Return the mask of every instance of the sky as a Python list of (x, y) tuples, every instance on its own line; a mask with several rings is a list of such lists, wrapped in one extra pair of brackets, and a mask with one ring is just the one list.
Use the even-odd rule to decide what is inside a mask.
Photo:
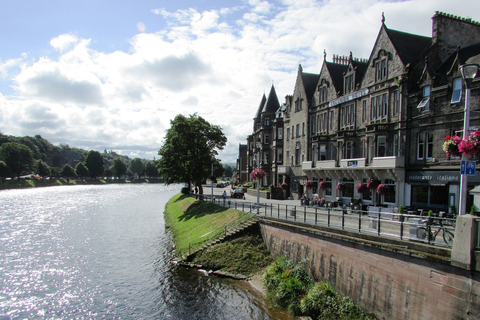
[(220, 126), (228, 140), (225, 148), (217, 156), (224, 164), (236, 162), (239, 147), (253, 131), (253, 119), (263, 96), (274, 84), (280, 103), (293, 93), (299, 64), (308, 73), (320, 73), (325, 50), (329, 62), (334, 54), (368, 59), (381, 26), (382, 11), (388, 28), (431, 37), (432, 27), (431, 19), (436, 10), (480, 21), (480, 0), (331, 0), (327, 1), (303, 0), (264, 1), (258, 0), (136, 0), (0, 0), (0, 132), (7, 135), (22, 136), (40, 135), (55, 145), (63, 144), (87, 150), (112, 151), (133, 158), (156, 159), (171, 121), (178, 113), (188, 116), (196, 113), (212, 124)]

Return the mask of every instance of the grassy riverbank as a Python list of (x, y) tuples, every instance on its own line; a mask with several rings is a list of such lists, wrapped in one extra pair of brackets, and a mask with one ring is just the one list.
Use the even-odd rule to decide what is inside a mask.
[(57, 180), (29, 179), (18, 179), (20, 180), (8, 181), (4, 181), (0, 182), (0, 190), (11, 189), (16, 189), (36, 187), (62, 186), (75, 185), (92, 185), (113, 184), (136, 183), (163, 183), (163, 180), (157, 179), (95, 179), (79, 180), (75, 179), (65, 180)]
[[(187, 195), (179, 194), (170, 199), (165, 208), (165, 218), (167, 226), (172, 232), (174, 242), (176, 246), (176, 255), (180, 257), (187, 255), (190, 242), (205, 234), (211, 232), (244, 215), (242, 211), (224, 208), (211, 203), (197, 200)], [(196, 254), (191, 263), (201, 265), (207, 269), (223, 271), (232, 274), (241, 274), (247, 276), (259, 273), (273, 261), (258, 232), (250, 233), (250, 232), (215, 245)], [(202, 238), (198, 244), (202, 243)]]

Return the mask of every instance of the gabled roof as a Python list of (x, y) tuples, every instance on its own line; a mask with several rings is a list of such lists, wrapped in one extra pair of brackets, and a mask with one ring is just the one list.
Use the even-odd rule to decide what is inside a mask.
[(301, 76), (302, 74), (302, 80), (307, 97), (308, 100), (310, 101), (315, 93), (316, 87), (318, 80), (319, 74), (305, 73), (302, 70)]
[(274, 113), (279, 109), (280, 105), (274, 86), (272, 85), (269, 95), (266, 101), (263, 106), (262, 113)]
[(435, 74), (438, 78), (438, 85), (442, 85), (448, 83), (448, 77), (451, 73), (455, 72), (454, 68), (457, 68), (461, 65), (468, 63), (480, 63), (480, 41), (479, 43), (465, 47), (459, 48), (452, 54), (435, 70)]
[(265, 94), (263, 94), (262, 99), (258, 108), (257, 111), (256, 115), (255, 115), (254, 119), (259, 119), (261, 117), (261, 113), (264, 107), (266, 101), (266, 97)]
[(383, 25), (387, 34), (395, 48), (400, 58), (404, 64), (412, 63), (416, 61), (421, 58), (423, 53), (431, 46), (433, 38), (414, 34), (412, 34), (387, 28), (386, 25)]
[(335, 88), (335, 92), (343, 92), (343, 75), (347, 69), (348, 67), (347, 65), (330, 62), (325, 61), (325, 64), (332, 80), (334, 88)]

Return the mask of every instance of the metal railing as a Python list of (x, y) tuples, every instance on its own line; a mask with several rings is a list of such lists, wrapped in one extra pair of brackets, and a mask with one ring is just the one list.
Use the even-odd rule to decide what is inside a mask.
[(224, 207), (255, 213), (261, 216), (272, 217), (289, 221), (296, 221), (314, 225), (321, 225), (334, 228), (368, 234), (374, 234), (381, 237), (392, 237), (407, 240), (423, 242), (430, 245), (447, 247), (452, 246), (439, 235), (433, 239), (431, 236), (421, 237), (422, 233), (417, 230), (425, 228), (434, 233), (440, 228), (449, 232), (455, 235), (455, 227), (456, 219), (439, 217), (433, 217), (433, 224), (427, 224), (429, 217), (411, 214), (403, 214), (388, 212), (361, 210), (350, 208), (335, 207), (303, 206), (262, 203), (258, 204), (236, 199), (206, 196), (204, 194), (203, 199)]

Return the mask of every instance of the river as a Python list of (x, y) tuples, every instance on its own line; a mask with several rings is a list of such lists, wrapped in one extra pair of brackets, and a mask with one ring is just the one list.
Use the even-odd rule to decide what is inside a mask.
[(111, 185), (67, 186), (0, 191), (0, 319), (202, 319), (293, 319), (284, 313), (269, 309), (260, 294), (247, 282), (205, 275), (197, 270), (174, 265), (171, 261), (173, 254), (171, 236), (165, 228), (163, 213), (166, 202), (181, 189), (178, 185), (168, 186), (161, 184), (109, 184)]

